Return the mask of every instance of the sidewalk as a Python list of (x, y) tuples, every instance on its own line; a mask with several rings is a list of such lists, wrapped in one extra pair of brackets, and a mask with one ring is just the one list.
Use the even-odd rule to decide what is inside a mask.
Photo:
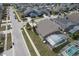
[[(6, 26), (6, 22), (5, 24), (1, 24), (1, 28), (3, 26)], [(13, 25), (11, 23), (7, 23), (7, 25)]]
[(14, 11), (18, 19), (18, 20), (22, 22), (22, 21), (19, 16), (15, 9), (14, 10)]
[(12, 48), (3, 52), (3, 55), (8, 56), (13, 56), (12, 49)]
[(2, 20), (2, 22), (9, 22), (12, 20), (8, 20), (6, 21), (7, 20)]
[(30, 52), (26, 43), (23, 36), (22, 32), (20, 30), (20, 33), (24, 42), (24, 43), (26, 47), (27, 52), (28, 50), (29, 56), (31, 56)]

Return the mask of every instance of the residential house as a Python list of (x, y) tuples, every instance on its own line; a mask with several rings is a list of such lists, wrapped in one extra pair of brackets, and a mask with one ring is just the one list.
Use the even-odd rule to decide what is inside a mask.
[(36, 30), (39, 34), (44, 40), (45, 41), (53, 48), (55, 48), (67, 42), (68, 37), (63, 34), (59, 31), (59, 25), (54, 22), (53, 23), (50, 19), (47, 19), (43, 20), (37, 23), (37, 25)]

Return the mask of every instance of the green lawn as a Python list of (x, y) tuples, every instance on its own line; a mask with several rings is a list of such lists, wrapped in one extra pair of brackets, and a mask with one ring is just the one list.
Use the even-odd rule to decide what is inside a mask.
[(0, 52), (1, 54), (4, 50), (4, 46), (5, 40), (5, 35), (3, 36), (0, 35)]
[[(48, 44), (44, 44), (39, 36), (34, 33), (33, 31), (29, 30), (27, 30), (34, 43), (40, 54), (40, 55), (45, 56), (56, 56), (58, 54), (56, 53), (52, 50), (50, 50), (48, 46), (46, 45)], [(26, 29), (27, 29), (27, 28), (26, 27)]]
[(11, 33), (8, 33), (7, 36), (7, 50), (11, 48), (12, 46), (12, 44)]
[(75, 38), (75, 40), (73, 34), (68, 34), (69, 36), (69, 40), (68, 38), (69, 42), (73, 42), (78, 40)]
[(0, 26), (0, 31), (4, 31), (6, 28), (6, 26), (2, 26), (1, 28)]
[(25, 31), (23, 30), (25, 29), (22, 29), (22, 33), (24, 37), (25, 41), (27, 45), (31, 55), (34, 56), (36, 56), (36, 54), (28, 38), (26, 35)]

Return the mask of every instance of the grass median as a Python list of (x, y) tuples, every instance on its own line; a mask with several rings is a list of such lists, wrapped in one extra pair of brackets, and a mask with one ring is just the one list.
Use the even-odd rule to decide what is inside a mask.
[(0, 34), (0, 52), (1, 54), (4, 50), (5, 39), (5, 35), (4, 34)]
[(36, 33), (30, 30), (27, 30), (27, 27), (26, 28), (27, 32), (28, 31), (29, 34), (32, 39), (32, 40), (34, 43), (39, 52), (41, 56), (56, 56), (58, 54), (56, 53), (52, 50), (50, 50), (50, 48), (45, 44), (44, 44), (39, 36), (35, 34)]
[(25, 41), (27, 45), (31, 55), (34, 56), (36, 56), (36, 54), (28, 38), (26, 35), (25, 31), (23, 30), (25, 29), (22, 29), (22, 33), (24, 37)]
[(7, 36), (7, 49), (8, 51), (11, 47), (12, 49), (12, 42), (11, 33), (8, 33)]

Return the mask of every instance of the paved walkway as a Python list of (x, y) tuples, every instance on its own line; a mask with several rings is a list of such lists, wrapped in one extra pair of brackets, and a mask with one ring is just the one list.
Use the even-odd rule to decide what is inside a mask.
[(7, 49), (7, 29), (8, 21), (7, 23), (8, 17), (7, 15), (6, 19), (6, 23), (7, 21), (6, 26), (5, 38), (4, 50), (5, 52)]
[(13, 56), (13, 55), (12, 51), (13, 53), (12, 49), (12, 48), (3, 52), (3, 56)]
[(5, 33), (3, 34), (9, 33), (13, 30), (11, 28), (10, 30), (0, 31), (0, 33)]
[(18, 20), (22, 22), (22, 21), (15, 9), (13, 8), (15, 13), (18, 18)]
[(30, 42), (33, 47), (33, 48), (35, 51), (38, 57), (39, 55), (40, 57), (40, 54), (37, 49), (32, 40), (25, 28), (24, 26), (23, 28)]
[[(0, 25), (2, 26), (0, 27), (5, 26), (6, 26), (6, 23)], [(7, 23), (7, 25), (13, 25), (11, 23)]]
[(39, 22), (46, 19), (47, 18), (41, 18), (39, 19), (33, 20), (38, 23)]
[(8, 20), (6, 21), (7, 20), (2, 20), (2, 22), (9, 22), (12, 20)]

